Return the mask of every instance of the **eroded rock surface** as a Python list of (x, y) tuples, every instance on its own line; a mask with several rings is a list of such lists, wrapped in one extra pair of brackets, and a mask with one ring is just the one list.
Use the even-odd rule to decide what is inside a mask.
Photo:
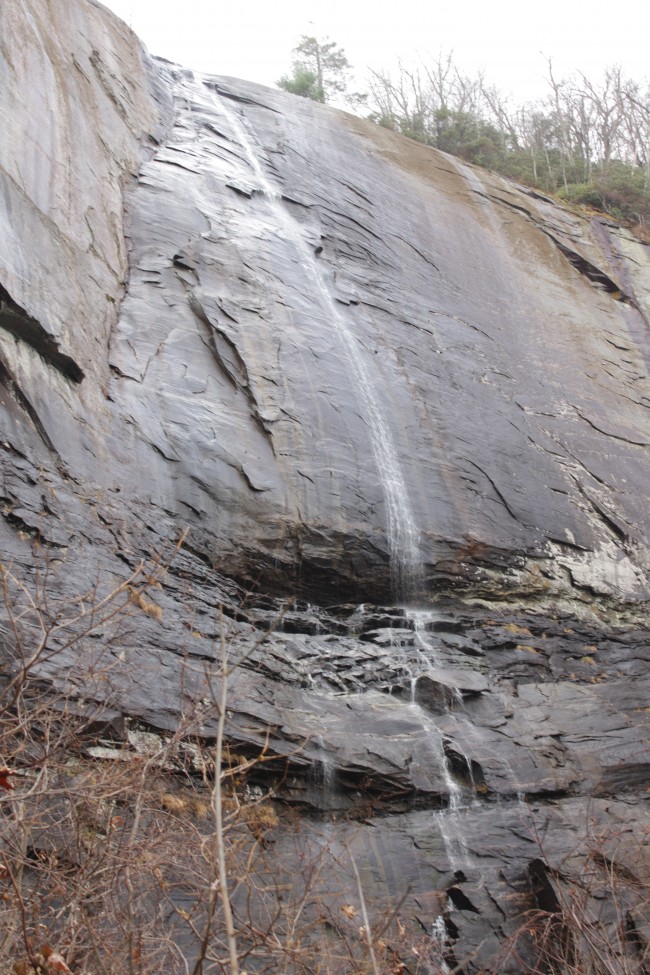
[[(270, 749), (259, 780), (282, 800), (319, 816), (340, 848), (354, 849), (377, 905), (405, 893), (424, 931), (445, 915), (448, 961), (475, 971), (495, 957), (524, 910), (556, 900), (589, 861), (588, 821), (643, 847), (642, 797), (648, 785), (647, 666), (650, 261), (647, 247), (604, 219), (587, 220), (534, 193), (345, 114), (245, 82), (203, 76), (150, 59), (127, 28), (95, 3), (67, 3), (65, 14), (41, 0), (6, 0), (0, 13), (2, 63), (0, 171), (0, 364), (3, 562), (56, 612), (65, 613), (83, 593), (99, 601), (143, 560), (170, 551), (184, 529), (189, 532), (153, 599), (163, 618), (134, 601), (129, 616), (43, 660), (38, 673), (88, 707), (100, 704), (164, 732), (186, 721), (195, 734), (214, 735), (221, 637), (226, 634), (231, 662), (228, 735), (247, 755)], [(642, 855), (625, 864), (620, 845), (608, 852), (632, 891), (649, 877)], [(631, 893), (627, 907), (638, 962), (647, 938)]]

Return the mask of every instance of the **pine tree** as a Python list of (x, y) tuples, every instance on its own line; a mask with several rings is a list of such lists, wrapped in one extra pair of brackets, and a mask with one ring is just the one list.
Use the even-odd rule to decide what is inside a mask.
[(303, 35), (293, 51), (292, 72), (290, 76), (283, 76), (277, 83), (279, 87), (294, 94), (321, 102), (326, 102), (338, 96), (345, 96), (347, 92), (349, 74), (351, 67), (342, 48), (333, 41), (326, 40), (320, 41), (315, 37)]

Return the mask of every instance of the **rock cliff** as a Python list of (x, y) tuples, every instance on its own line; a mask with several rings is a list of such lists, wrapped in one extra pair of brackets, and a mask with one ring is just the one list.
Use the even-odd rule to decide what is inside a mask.
[[(167, 552), (188, 529), (156, 600), (164, 617), (140, 614), (102, 649), (102, 681), (72, 644), (40, 663), (39, 678), (164, 732), (207, 695), (225, 624), (233, 663), (227, 734), (249, 754), (267, 746), (277, 758), (263, 769), (279, 798), (325, 820), (334, 812), (376, 901), (408, 893), (410, 910), (426, 932), (445, 917), (448, 958), (472, 972), (487, 964), (528, 905), (584, 872), (591, 822), (642, 844), (641, 798), (648, 786), (647, 685), (649, 556), (650, 250), (617, 225), (569, 212), (543, 196), (335, 110), (246, 82), (205, 76), (150, 58), (130, 31), (94, 0), (53, 6), (44, 0), (5, 0), (0, 13), (0, 190), (0, 407), (2, 419), (2, 548), (14, 573), (61, 607), (93, 588), (100, 598), (144, 559)], [(612, 852), (632, 891), (648, 877), (647, 862)], [(630, 893), (625, 920), (641, 958), (647, 934)], [(202, 715), (202, 735), (215, 734), (209, 707)]]

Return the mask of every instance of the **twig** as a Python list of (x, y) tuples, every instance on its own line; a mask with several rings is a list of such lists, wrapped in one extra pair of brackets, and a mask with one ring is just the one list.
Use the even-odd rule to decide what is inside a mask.
[(373, 975), (380, 975), (373, 945), (372, 936), (367, 910), (359, 873), (354, 858), (350, 855), (350, 859), (356, 879), (361, 908), (362, 916), (367, 939), (367, 945), (371, 961)]

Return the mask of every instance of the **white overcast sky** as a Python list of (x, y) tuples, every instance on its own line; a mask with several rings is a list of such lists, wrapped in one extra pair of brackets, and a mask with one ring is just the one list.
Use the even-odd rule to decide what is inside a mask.
[(101, 0), (131, 26), (151, 52), (202, 72), (232, 76), (271, 85), (290, 68), (291, 50), (302, 33), (331, 38), (343, 47), (357, 74), (357, 87), (362, 88), (367, 67), (390, 68), (400, 57), (406, 62), (453, 50), (455, 62), (470, 75), (484, 68), (487, 80), (515, 96), (517, 103), (545, 95), (546, 58), (551, 57), (558, 77), (579, 69), (595, 80), (607, 65), (620, 64), (624, 73), (642, 81), (650, 77), (650, 4), (645, 0), (622, 0), (617, 4), (602, 0), (542, 0), (538, 3), (489, 0), (364, 0), (225, 0)]

